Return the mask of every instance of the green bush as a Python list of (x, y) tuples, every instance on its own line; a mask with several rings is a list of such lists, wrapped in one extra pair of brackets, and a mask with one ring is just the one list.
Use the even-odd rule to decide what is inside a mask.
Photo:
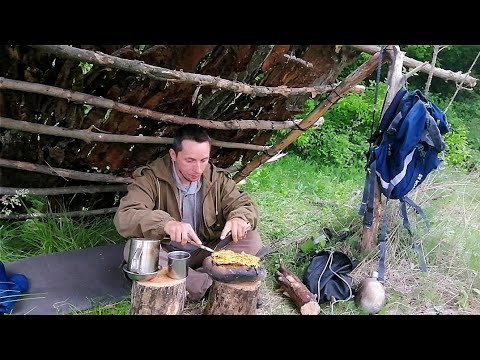
[[(309, 129), (290, 145), (289, 151), (303, 159), (314, 161), (327, 166), (354, 167), (363, 167), (366, 162), (366, 155), (369, 145), (368, 141), (372, 133), (372, 121), (374, 130), (378, 125), (382, 105), (385, 97), (386, 87), (385, 83), (380, 83), (378, 91), (378, 98), (375, 110), (375, 120), (373, 120), (374, 108), (375, 83), (371, 81), (365, 92), (360, 94), (352, 93), (339, 100), (325, 115), (325, 122), (321, 127)], [(449, 164), (463, 167), (468, 169), (475, 168), (475, 163), (480, 157), (480, 152), (475, 151), (476, 146), (480, 148), (480, 132), (470, 119), (477, 118), (480, 113), (480, 106), (477, 100), (470, 103), (453, 103), (448, 110), (447, 116), (453, 130), (444, 137), (448, 148), (443, 155)], [(305, 102), (305, 112), (296, 116), (303, 119), (316, 107), (321, 100), (310, 99)], [(432, 93), (429, 98), (437, 104), (441, 109), (445, 109), (449, 101)], [(279, 136), (284, 137), (288, 129), (278, 133), (272, 141), (278, 141)]]
[[(475, 110), (474, 108), (467, 109), (465, 105), (466, 104), (453, 102), (447, 113), (447, 119), (451, 126), (451, 132), (445, 135), (445, 141), (447, 145), (447, 148), (445, 152), (445, 158), (446, 162), (452, 165), (468, 168), (472, 168), (472, 160), (475, 158), (469, 129), (466, 124), (465, 116)], [(439, 95), (431, 94), (430, 99), (436, 103), (441, 109), (445, 109), (449, 101), (438, 96)], [(460, 112), (456, 111), (460, 108)]]
[[(311, 160), (326, 165), (348, 167), (356, 167), (365, 165), (367, 151), (369, 146), (368, 140), (371, 135), (374, 110), (375, 83), (371, 82), (363, 94), (350, 93), (336, 103), (324, 116), (325, 122), (321, 127), (309, 129), (290, 145), (289, 151), (304, 159)], [(386, 89), (385, 84), (380, 83), (377, 104), (375, 108), (375, 128), (377, 125)], [(308, 99), (305, 105), (306, 111), (296, 117), (303, 118), (309, 114), (321, 100)], [(285, 132), (277, 134), (284, 137)]]

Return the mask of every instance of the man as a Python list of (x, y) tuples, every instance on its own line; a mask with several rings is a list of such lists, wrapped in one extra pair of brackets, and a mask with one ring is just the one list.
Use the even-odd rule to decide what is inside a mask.
[[(133, 174), (134, 182), (128, 186), (128, 193), (122, 198), (114, 219), (115, 226), (120, 235), (127, 238), (138, 237), (152, 239), (163, 239), (168, 235), (172, 243), (162, 246), (159, 261), (160, 265), (167, 266), (166, 252), (177, 250), (188, 251), (191, 255), (186, 285), (189, 300), (198, 300), (202, 298), (212, 283), (210, 276), (202, 272), (201, 266), (203, 261), (210, 253), (195, 246), (191, 242), (214, 248), (243, 252), (254, 255), (262, 248), (262, 242), (257, 231), (258, 210), (248, 195), (239, 191), (234, 181), (227, 176), (226, 172), (210, 163), (211, 138), (203, 128), (197, 125), (184, 125), (176, 132), (173, 144), (168, 154), (136, 170)], [(129, 242), (126, 243), (124, 256), (128, 260)]]

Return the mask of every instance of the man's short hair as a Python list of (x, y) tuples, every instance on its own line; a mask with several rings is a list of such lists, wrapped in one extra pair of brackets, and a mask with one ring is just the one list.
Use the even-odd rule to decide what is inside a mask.
[(182, 150), (182, 140), (192, 140), (199, 143), (208, 142), (211, 144), (211, 139), (206, 130), (202, 127), (198, 125), (192, 124), (188, 124), (182, 126), (178, 128), (175, 134), (173, 143), (171, 148), (177, 153)]

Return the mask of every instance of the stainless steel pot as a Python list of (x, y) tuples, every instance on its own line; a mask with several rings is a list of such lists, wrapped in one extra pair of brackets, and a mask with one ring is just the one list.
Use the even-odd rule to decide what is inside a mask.
[(130, 272), (140, 274), (148, 274), (156, 272), (161, 269), (161, 265), (159, 268), (159, 255), (161, 247), (160, 240), (140, 238), (132, 238), (130, 244), (129, 255), (127, 264), (127, 268)]

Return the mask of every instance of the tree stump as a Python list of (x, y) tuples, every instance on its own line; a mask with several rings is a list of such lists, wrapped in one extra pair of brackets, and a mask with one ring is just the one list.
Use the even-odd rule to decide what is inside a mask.
[(132, 285), (130, 315), (175, 315), (179, 314), (183, 311), (186, 297), (186, 279), (172, 279), (166, 275), (166, 269), (162, 269), (156, 277), (148, 281), (134, 281)]
[(257, 280), (248, 282), (232, 283), (226, 283), (214, 280), (209, 293), (207, 304), (204, 311), (204, 315), (255, 315), (256, 313), (258, 296), (261, 284), (261, 280)]

